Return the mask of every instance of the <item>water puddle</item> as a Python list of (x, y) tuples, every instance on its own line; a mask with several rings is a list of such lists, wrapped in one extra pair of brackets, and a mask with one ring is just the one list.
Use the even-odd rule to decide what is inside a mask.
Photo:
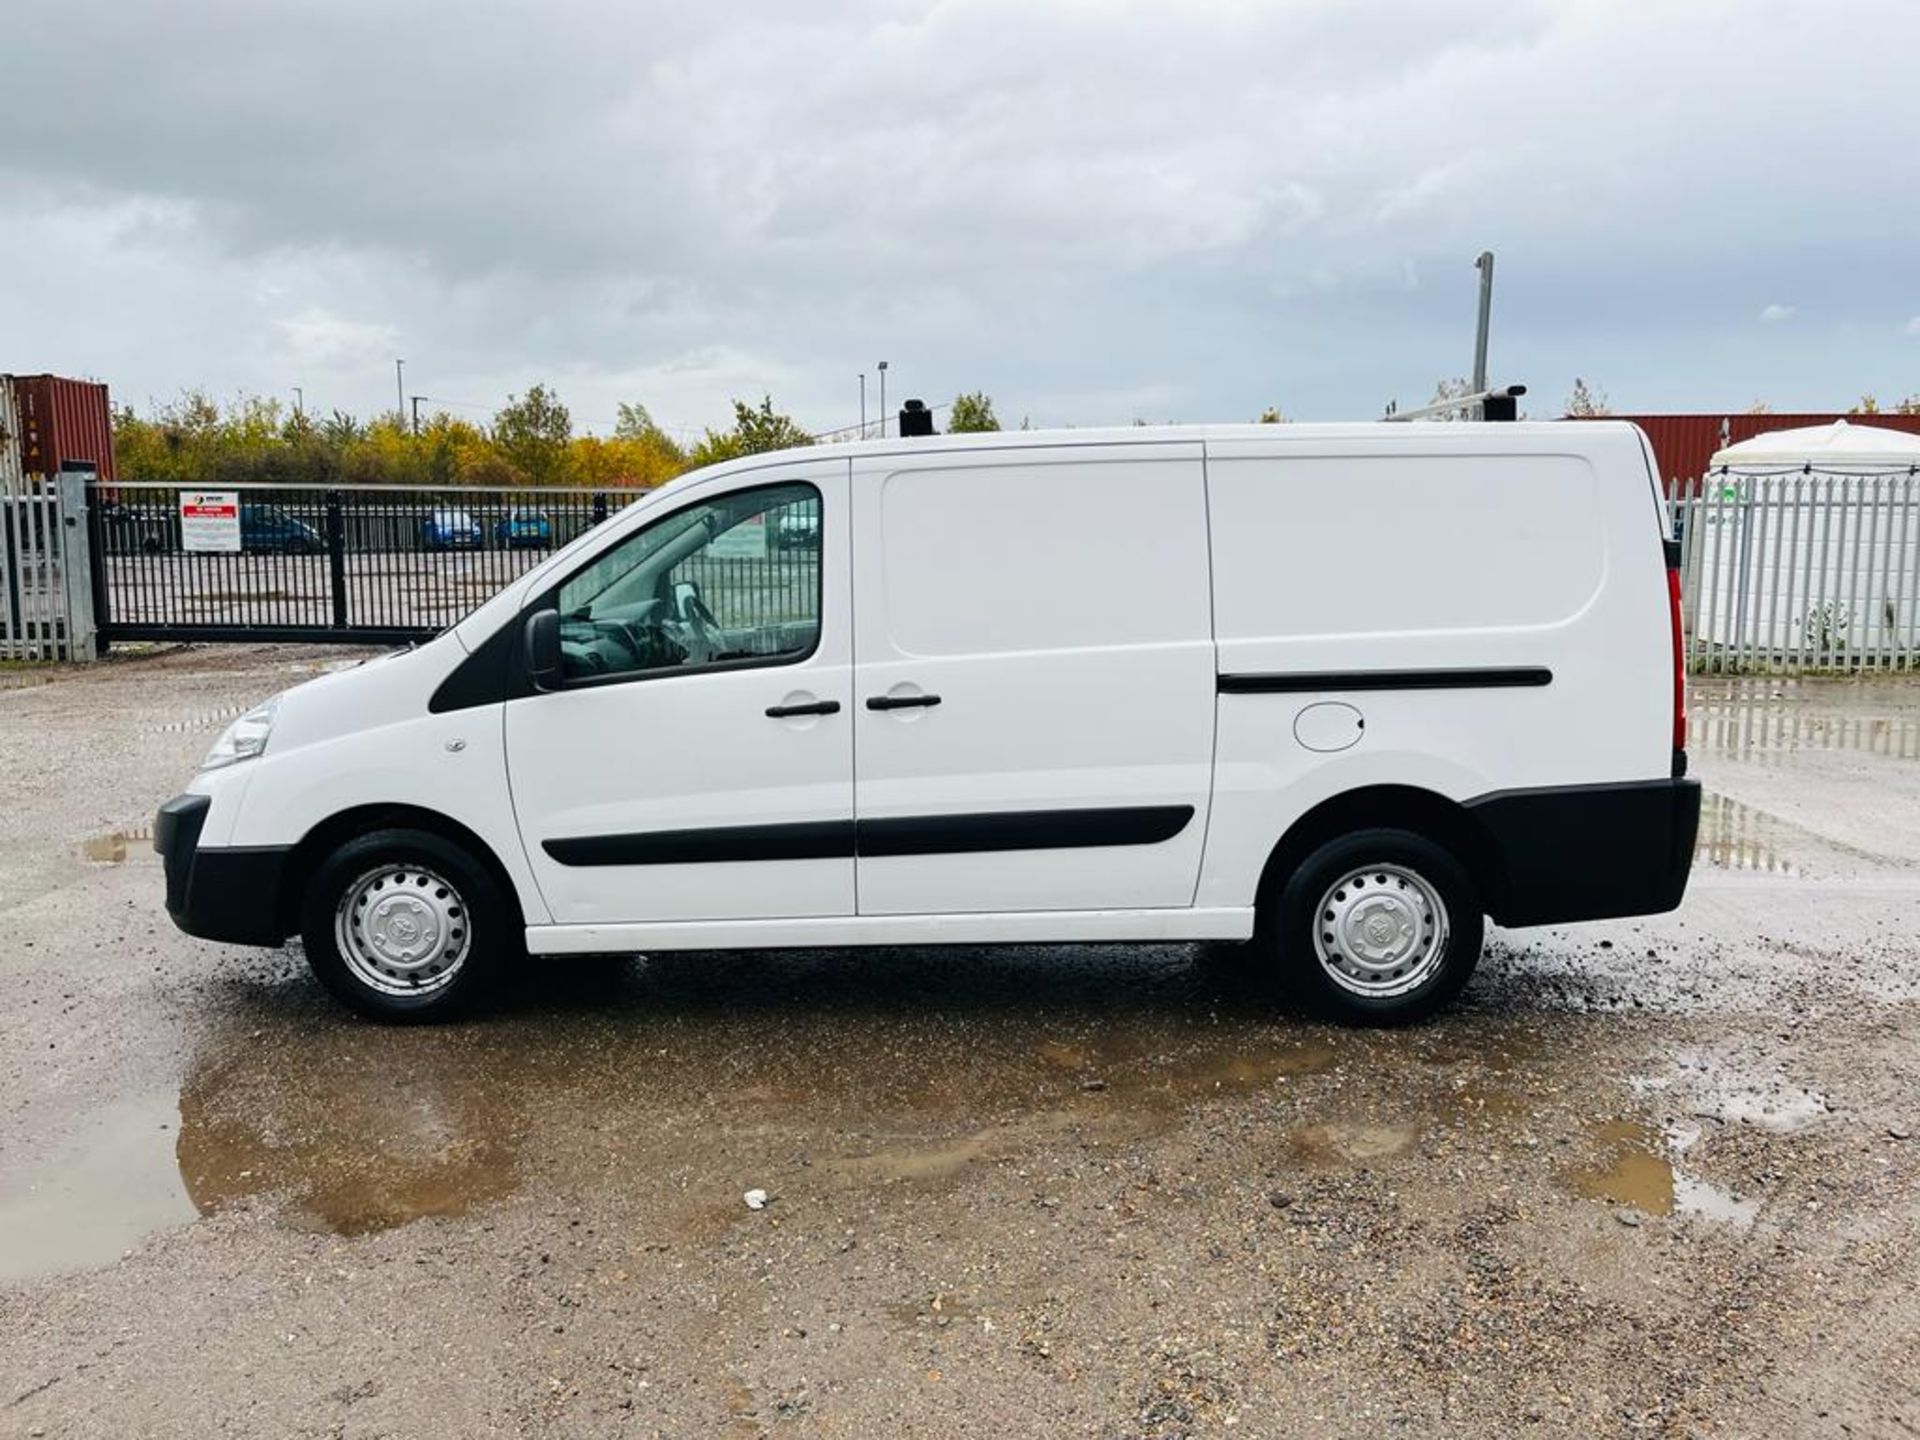
[(1740, 1228), (1750, 1227), (1758, 1215), (1760, 1203), (1756, 1200), (1738, 1199), (1731, 1193), (1695, 1177), (1677, 1173), (1674, 1177), (1674, 1208), (1677, 1213), (1691, 1214)]
[(1769, 813), (1711, 791), (1703, 792), (1695, 862), (1731, 871), (1760, 872), (1792, 877), (1849, 869), (1855, 866), (1906, 868), (1896, 859), (1835, 840)]
[(89, 839), (82, 844), (83, 858), (96, 863), (115, 864), (123, 863), (126, 858), (128, 837), (122, 832), (117, 831)]
[(151, 843), (152, 830), (150, 825), (132, 825), (90, 838), (81, 845), (81, 855), (88, 861), (104, 864), (120, 864), (125, 862), (130, 845), (146, 845)]
[(1729, 870), (1760, 872), (1794, 876), (1802, 873), (1801, 866), (1782, 853), (1782, 846), (1792, 838), (1808, 839), (1807, 831), (1791, 837), (1796, 828), (1770, 815), (1713, 792), (1704, 792), (1694, 861)]
[(172, 1094), (157, 1094), (121, 1100), (95, 1114), (74, 1140), (37, 1165), (8, 1168), (0, 1185), (0, 1281), (109, 1263), (151, 1233), (194, 1220), (199, 1214), (173, 1162), (173, 1142), (180, 1120)]
[(1678, 1059), (1679, 1081), (1686, 1093), (1691, 1115), (1727, 1124), (1742, 1125), (1774, 1134), (1792, 1134), (1824, 1120), (1831, 1112), (1824, 1094), (1790, 1081), (1781, 1071), (1762, 1069), (1722, 1057), (1689, 1054)]
[(518, 1186), (517, 1153), (526, 1125), (522, 1106), (483, 1072), (470, 1077), (430, 1064), (386, 1067), (348, 1047), (338, 1060), (324, 1060), (294, 1080), (287, 1071), (237, 1058), (196, 1071), (181, 1092), (177, 1172), (199, 1213), (212, 1214), (257, 1197), (270, 1197), (294, 1224), (354, 1236), (428, 1217), (457, 1215), (477, 1204), (508, 1195)]
[(1552, 1063), (1538, 1039), (1496, 1022), (1369, 1035), (1273, 1019), (1270, 999), (1222, 989), (1188, 953), (1172, 947), (1143, 956), (1067, 951), (1055, 964), (1018, 956), (694, 956), (568, 971), (511, 1014), (459, 1026), (387, 1030), (338, 1017), (299, 980), (232, 999), (163, 1103), (81, 1114), (74, 1146), (0, 1180), (0, 1247), (15, 1277), (108, 1260), (152, 1230), (235, 1209), (258, 1210), (291, 1227), (358, 1236), (434, 1217), (456, 1217), (529, 1188), (591, 1186), (629, 1207), (650, 1240), (700, 1244), (750, 1221), (740, 1195), (760, 1187), (775, 1196), (770, 1218), (872, 1187), (936, 1188), (1052, 1148), (1129, 1146), (1178, 1129), (1212, 1107), (1259, 1104), (1272, 1126), (1268, 1159), (1303, 1165), (1367, 1165), (1415, 1156), (1425, 1133), (1511, 1126), (1532, 1090), (1513, 1069)]
[(1619, 1120), (1596, 1125), (1590, 1139), (1597, 1158), (1569, 1172), (1566, 1181), (1574, 1193), (1584, 1198), (1629, 1207), (1650, 1216), (1691, 1215), (1745, 1228), (1758, 1217), (1759, 1201), (1741, 1199), (1707, 1181), (1676, 1168), (1673, 1151), (1684, 1152), (1698, 1136), (1697, 1131), (1664, 1134), (1639, 1122)]
[(1690, 744), (1728, 759), (1764, 764), (1777, 763), (1808, 750), (1849, 751), (1897, 759), (1920, 759), (1920, 715), (1889, 710), (1893, 702), (1885, 685), (1774, 680), (1697, 687), (1689, 696)]
[(1317, 1124), (1297, 1129), (1289, 1138), (1293, 1149), (1304, 1158), (1315, 1163), (1368, 1163), (1399, 1156), (1412, 1148), (1418, 1134), (1417, 1127), (1405, 1125)]

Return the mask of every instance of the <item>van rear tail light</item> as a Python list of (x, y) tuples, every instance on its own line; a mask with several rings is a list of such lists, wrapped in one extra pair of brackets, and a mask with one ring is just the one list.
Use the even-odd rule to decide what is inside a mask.
[(1682, 628), (1681, 556), (1679, 543), (1670, 539), (1665, 546), (1672, 657), (1672, 747), (1677, 755), (1685, 750), (1687, 739), (1687, 717), (1685, 705), (1685, 644)]

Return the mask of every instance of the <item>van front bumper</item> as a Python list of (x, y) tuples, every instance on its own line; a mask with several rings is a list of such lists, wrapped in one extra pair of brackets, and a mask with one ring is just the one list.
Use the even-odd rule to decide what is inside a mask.
[(163, 804), (156, 817), (153, 844), (163, 860), (166, 880), (166, 908), (172, 921), (185, 933), (209, 940), (272, 947), (280, 945), (286, 934), (281, 903), (282, 884), (291, 853), (291, 847), (200, 847), (199, 840), (212, 801), (207, 795), (183, 794)]
[(1674, 779), (1495, 792), (1466, 806), (1481, 824), (1490, 846), (1493, 878), (1487, 911), (1502, 926), (1526, 926), (1660, 913), (1676, 909), (1684, 896), (1692, 861), (1701, 804), (1699, 781)]

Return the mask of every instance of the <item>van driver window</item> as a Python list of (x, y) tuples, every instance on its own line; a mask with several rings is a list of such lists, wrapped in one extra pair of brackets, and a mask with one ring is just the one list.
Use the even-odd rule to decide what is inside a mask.
[(676, 511), (642, 530), (566, 581), (558, 591), (563, 674), (575, 680), (793, 662), (813, 653), (820, 627), (822, 512), (820, 493), (809, 484), (787, 483), (734, 492)]

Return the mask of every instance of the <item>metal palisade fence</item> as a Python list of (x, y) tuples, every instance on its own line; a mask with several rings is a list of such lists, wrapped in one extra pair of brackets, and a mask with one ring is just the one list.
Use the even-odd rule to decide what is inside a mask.
[(93, 659), (95, 634), (89, 602), (89, 559), (84, 517), (86, 478), (79, 475), (28, 476), (0, 471), (0, 661)]
[(1698, 674), (1908, 672), (1920, 669), (1920, 481), (1912, 470), (1845, 473), (1795, 468), (1791, 470), (1720, 472), (1676, 485), (1669, 502), (1672, 534), (1681, 542), (1683, 614), (1688, 670)]

